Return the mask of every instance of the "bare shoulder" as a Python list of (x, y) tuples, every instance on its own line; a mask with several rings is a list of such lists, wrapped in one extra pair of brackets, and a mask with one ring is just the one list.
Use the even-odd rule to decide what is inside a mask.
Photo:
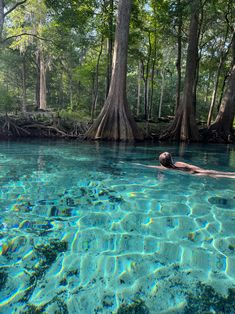
[(191, 167), (194, 165), (187, 164), (189, 163), (179, 162), (175, 162), (175, 166), (178, 167)]
[(182, 162), (176, 162), (175, 165), (180, 171), (181, 169), (185, 171), (195, 172), (200, 171), (200, 172), (204, 170), (203, 169), (199, 167), (186, 163)]

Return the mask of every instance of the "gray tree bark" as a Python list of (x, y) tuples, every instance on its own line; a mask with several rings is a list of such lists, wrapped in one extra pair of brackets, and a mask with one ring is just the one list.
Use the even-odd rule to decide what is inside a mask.
[(102, 54), (103, 48), (103, 38), (101, 39), (100, 50), (98, 56), (96, 65), (96, 69), (94, 78), (93, 91), (93, 99), (91, 109), (91, 120), (93, 124), (95, 113), (97, 105), (98, 98), (99, 82), (99, 71), (100, 59)]
[(2, 42), (3, 24), (4, 26), (4, 0), (0, 0), (0, 42)]
[(107, 39), (107, 51), (108, 49), (107, 57), (107, 61), (106, 78), (106, 98), (108, 95), (110, 84), (112, 69), (112, 61), (113, 43), (113, 13), (114, 7), (113, 0), (109, 0), (108, 3), (109, 10), (108, 19), (109, 36)]
[(44, 58), (44, 55), (41, 49), (39, 53), (40, 71), (40, 79), (39, 102), (39, 109), (44, 110), (45, 110), (47, 106), (46, 103), (46, 66)]
[(183, 94), (182, 100), (179, 106), (174, 119), (171, 125), (161, 137), (161, 139), (169, 139), (183, 141), (199, 141), (199, 134), (198, 129), (196, 123), (195, 114), (195, 110), (193, 105), (194, 97), (194, 85), (197, 73), (198, 49), (198, 44), (199, 18), (200, 4), (198, 0), (194, 0), (191, 4), (191, 14), (189, 31), (188, 42), (185, 79)]
[(177, 0), (178, 14), (178, 21), (177, 40), (177, 57), (176, 64), (177, 74), (176, 93), (176, 110), (177, 110), (180, 104), (181, 85), (181, 67), (182, 49), (182, 23), (183, 25), (182, 15), (181, 0)]
[(226, 90), (220, 106), (220, 108), (214, 123), (210, 126), (208, 130), (210, 135), (215, 139), (222, 140), (229, 143), (231, 137), (233, 137), (233, 133), (232, 131), (235, 112), (235, 29), (234, 31), (232, 41), (232, 53), (233, 55), (231, 71), (229, 76)]
[[(230, 26), (229, 23), (227, 23), (227, 27), (225, 37), (223, 44), (221, 48), (219, 65), (218, 66), (217, 70), (216, 75), (212, 97), (209, 111), (208, 116), (207, 122), (207, 126), (210, 126), (212, 118), (213, 111), (215, 106), (217, 93), (218, 89), (219, 82), (221, 71), (224, 65), (227, 55), (232, 44), (232, 40), (226, 50), (225, 46), (226, 47), (227, 36), (228, 36)], [(221, 99), (220, 100), (221, 102)], [(220, 103), (219, 104), (220, 106)]]
[(136, 111), (136, 115), (138, 116), (140, 115), (141, 99), (141, 71), (142, 65), (141, 67), (141, 62), (139, 62), (138, 66), (138, 70), (137, 85), (137, 98)]
[(142, 135), (138, 130), (137, 126), (131, 114), (127, 103), (126, 86), (127, 64), (127, 58), (128, 40), (130, 16), (132, 0), (119, 0), (116, 30), (115, 37), (114, 51), (113, 55), (112, 74), (108, 96), (101, 112), (96, 120), (89, 130), (87, 131), (85, 135), (87, 139), (97, 139), (120, 141), (132, 141), (136, 139), (142, 139)]
[(164, 67), (161, 71), (161, 76), (162, 78), (161, 83), (161, 87), (160, 98), (158, 110), (158, 118), (161, 118), (162, 110), (163, 98), (164, 94), (165, 82), (165, 70)]
[(23, 56), (22, 65), (22, 111), (24, 114), (27, 110), (26, 111), (26, 107), (27, 103), (26, 105), (27, 100), (25, 99), (27, 99), (26, 94), (26, 64), (25, 55)]

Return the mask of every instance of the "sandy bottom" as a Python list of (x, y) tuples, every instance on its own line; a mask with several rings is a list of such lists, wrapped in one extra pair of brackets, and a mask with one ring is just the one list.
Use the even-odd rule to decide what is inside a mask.
[[(5, 175), (1, 170), (0, 212), (0, 312), (5, 314), (20, 313), (108, 313), (131, 313), (131, 308), (142, 308), (142, 313), (197, 313), (210, 312), (234, 313), (234, 300), (231, 296), (235, 287), (235, 208), (234, 185), (230, 179), (195, 178), (191, 175), (154, 172), (150, 169), (137, 166), (130, 161), (120, 162), (116, 160), (115, 164), (94, 164), (95, 156), (81, 159), (65, 155), (49, 169), (50, 162), (46, 160), (41, 168), (29, 167), (26, 161), (22, 170), (29, 169), (27, 174), (14, 173)], [(2, 164), (8, 171), (15, 158), (2, 158)]]

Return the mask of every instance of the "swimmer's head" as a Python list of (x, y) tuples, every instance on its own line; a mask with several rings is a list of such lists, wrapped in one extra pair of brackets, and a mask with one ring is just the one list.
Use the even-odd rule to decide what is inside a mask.
[(160, 153), (159, 160), (160, 164), (165, 167), (167, 168), (172, 167), (174, 167), (174, 163), (171, 155), (169, 152), (165, 152), (161, 154)]

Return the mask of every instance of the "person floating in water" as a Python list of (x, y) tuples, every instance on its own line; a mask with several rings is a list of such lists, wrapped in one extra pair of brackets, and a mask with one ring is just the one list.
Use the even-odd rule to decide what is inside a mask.
[(176, 162), (174, 163), (173, 159), (170, 153), (169, 152), (165, 152), (160, 154), (159, 159), (161, 166), (149, 166), (153, 168), (164, 169), (169, 169), (183, 171), (193, 174), (201, 176), (209, 176), (217, 178), (234, 178), (235, 180), (235, 172), (225, 172), (213, 170), (207, 170), (187, 163), (181, 162)]

